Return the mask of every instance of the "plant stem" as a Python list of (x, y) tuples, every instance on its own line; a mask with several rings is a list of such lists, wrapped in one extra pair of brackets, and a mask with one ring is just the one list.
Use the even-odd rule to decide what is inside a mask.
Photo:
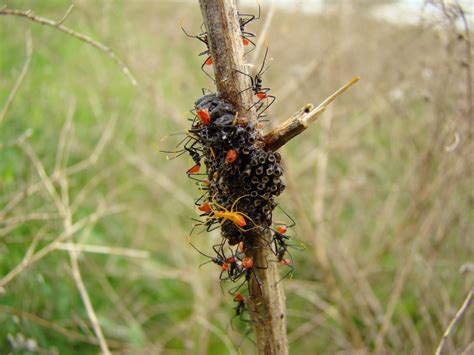
[[(220, 97), (233, 104), (240, 116), (244, 116), (252, 120), (256, 119), (254, 111), (247, 109), (253, 105), (253, 91), (248, 89), (251, 85), (250, 78), (236, 71), (247, 73), (247, 69), (243, 62), (244, 53), (237, 9), (234, 0), (200, 0), (201, 9), (208, 35), (209, 46), (213, 63), (217, 90)], [(268, 261), (271, 257), (270, 242), (271, 232), (267, 228), (254, 231), (252, 235), (261, 247), (246, 251), (246, 255), (253, 258), (255, 264), (249, 283), (249, 291), (248, 308), (256, 338), (257, 349), (259, 354), (274, 354), (283, 355), (288, 354), (286, 327), (285, 296), (277, 269), (277, 263)]]

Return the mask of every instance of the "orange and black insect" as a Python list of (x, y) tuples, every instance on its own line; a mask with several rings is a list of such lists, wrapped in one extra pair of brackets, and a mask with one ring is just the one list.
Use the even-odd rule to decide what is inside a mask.
[[(250, 75), (239, 70), (236, 70), (237, 72), (250, 78), (251, 82), (251, 86), (248, 88), (241, 91), (241, 93), (251, 89), (258, 100), (249, 108), (249, 110), (256, 105), (257, 113), (261, 116), (273, 103), (276, 99), (276, 97), (272, 95), (269, 95), (270, 88), (266, 87), (263, 87), (262, 77), (266, 69), (264, 69), (265, 64), (268, 54), (268, 47), (267, 47), (262, 65), (258, 73), (253, 77)], [(262, 102), (264, 100), (268, 101), (266, 105)]]
[(290, 270), (281, 278), (283, 279), (294, 273), (293, 257), (287, 248), (292, 247), (296, 249), (300, 249), (298, 245), (289, 244), (290, 236), (286, 234), (289, 228), (295, 227), (295, 221), (284, 210), (280, 208), (292, 222), (290, 225), (279, 225), (274, 229), (272, 229), (273, 233), (273, 236), (270, 242), (273, 244), (274, 250), (275, 255), (279, 264), (283, 266), (287, 266)]
[[(248, 231), (248, 229), (243, 229), (243, 227), (247, 227), (249, 222), (255, 225), (251, 217), (246, 214), (242, 212), (236, 211), (234, 209), (239, 201), (243, 198), (250, 196), (248, 195), (243, 195), (236, 199), (232, 204), (230, 210), (229, 210), (215, 201), (213, 197), (211, 201), (208, 202), (212, 213), (208, 218), (207, 221), (215, 219), (221, 220), (221, 224), (227, 220), (233, 222), (237, 228), (242, 231)], [(221, 208), (219, 210), (215, 208), (215, 207)]]
[(234, 163), (237, 159), (238, 155), (237, 151), (234, 149), (229, 149), (226, 154), (225, 161), (226, 164), (230, 164)]
[(206, 109), (198, 109), (196, 113), (199, 118), (204, 125), (208, 126), (210, 123), (210, 117), (208, 109), (204, 108)]
[[(185, 172), (190, 176), (198, 174), (200, 170), (201, 166), (201, 158), (203, 154), (202, 149), (198, 148), (198, 144), (199, 142), (196, 138), (189, 134), (185, 133), (186, 137), (179, 142), (176, 146), (174, 150), (171, 151), (167, 150), (159, 150), (163, 153), (172, 154), (171, 158), (168, 157), (168, 159), (174, 159), (186, 153), (189, 153), (194, 163), (194, 165)], [(181, 145), (182, 149), (178, 149)]]
[(201, 69), (210, 79), (214, 81), (214, 79), (204, 68), (205, 66), (209, 66), (213, 64), (213, 61), (210, 52), (208, 38), (207, 32), (203, 32), (199, 34), (194, 36), (189, 34), (184, 28), (185, 27), (181, 26), (182, 31), (186, 34), (185, 35), (191, 38), (195, 38), (201, 42), (206, 46), (206, 50), (200, 53), (199, 52), (199, 56), (206, 56), (206, 57), (205, 61), (201, 64)]
[(237, 292), (235, 293), (233, 301), (237, 302), (237, 306), (235, 308), (235, 314), (232, 319), (231, 321), (238, 316), (241, 321), (248, 321), (243, 318), (244, 315), (247, 309), (245, 299), (241, 292)]
[[(219, 278), (221, 281), (226, 280), (236, 281), (245, 273), (245, 269), (241, 265), (236, 257), (233, 255), (230, 257), (225, 257), (223, 249), (223, 244), (218, 244), (213, 246), (213, 249), (217, 256), (213, 257), (206, 254), (201, 251), (195, 246), (190, 242), (189, 244), (199, 253), (205, 257), (209, 258), (209, 260), (201, 264), (200, 267), (206, 264), (211, 262), (221, 267), (221, 272)], [(225, 272), (227, 276), (223, 276)]]
[(245, 273), (245, 280), (240, 284), (233, 288), (229, 290), (229, 294), (233, 295), (237, 294), (244, 284), (249, 282), (251, 278), (252, 274), (260, 289), (261, 285), (261, 282), (255, 272), (255, 269), (268, 269), (268, 263), (264, 266), (259, 266), (255, 264), (252, 258), (248, 257), (245, 257), (240, 260), (241, 270), (241, 275), (236, 279), (239, 279)]
[(242, 38), (242, 42), (244, 46), (248, 46), (250, 44), (254, 45), (253, 46), (253, 47), (250, 51), (246, 52), (249, 53), (254, 50), (256, 46), (252, 39), (250, 38), (255, 38), (255, 34), (252, 33), (245, 30), (245, 26), (246, 26), (253, 21), (256, 20), (260, 19), (261, 12), (261, 8), (259, 3), (258, 5), (258, 15), (246, 14), (240, 13), (238, 14), (239, 18), (239, 25), (241, 33)]

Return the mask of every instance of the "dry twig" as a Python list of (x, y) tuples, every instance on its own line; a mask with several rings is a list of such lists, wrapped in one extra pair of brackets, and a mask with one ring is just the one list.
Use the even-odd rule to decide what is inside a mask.
[(82, 244), (70, 243), (60, 243), (57, 247), (58, 250), (74, 251), (79, 252), (97, 253), (102, 254), (123, 256), (133, 258), (138, 258), (145, 259), (150, 257), (150, 253), (145, 250), (139, 250), (135, 249), (114, 247), (97, 245)]
[(36, 15), (30, 10), (23, 11), (14, 9), (10, 9), (6, 7), (0, 9), (0, 15), (6, 15), (22, 17), (34, 22), (44, 25), (52, 27), (67, 34), (93, 46), (105, 53), (110, 58), (120, 67), (122, 71), (133, 85), (136, 86), (137, 82), (128, 67), (123, 60), (118, 57), (113, 50), (101, 43), (88, 36), (73, 30), (63, 25), (64, 22), (70, 13), (73, 7), (70, 6), (63, 17), (59, 21), (55, 21), (42, 17)]
[(468, 294), (459, 310), (458, 310), (456, 314), (445, 331), (443, 335), (442, 339), (435, 352), (436, 355), (441, 355), (443, 351), (444, 346), (448, 338), (452, 332), (455, 326), (460, 320), (469, 307), (474, 297), (474, 289), (471, 289)]
[(28, 31), (25, 37), (26, 47), (26, 58), (21, 71), (12, 89), (9, 94), (5, 103), (0, 113), (0, 124), (1, 124), (8, 111), (11, 104), (28, 70), (32, 55), (32, 42), (31, 33)]
[(356, 76), (340, 88), (315, 108), (310, 104), (308, 104), (297, 112), (291, 117), (263, 137), (263, 141), (265, 142), (265, 146), (270, 150), (275, 151), (308, 128), (311, 124), (315, 122), (332, 102), (346, 90), (357, 82), (360, 78)]
[[(56, 192), (49, 177), (44, 177), (37, 167), (38, 172), (57, 207), (58, 211), (63, 216), (63, 228), (66, 233), (72, 228), (72, 214), (69, 196), (69, 189), (67, 177), (63, 173), (66, 167), (68, 152), (67, 147), (65, 143), (69, 135), (74, 109), (72, 108), (63, 128), (60, 138), (56, 158), (54, 174), (59, 176), (60, 197)], [(71, 265), (72, 275), (84, 305), (87, 314), (103, 354), (110, 354), (109, 346), (103, 333), (89, 295), (82, 278), (78, 260), (80, 253), (77, 249), (73, 248), (68, 250)], [(36, 167), (40, 164), (34, 162)], [(44, 171), (44, 169), (41, 164), (41, 170)]]

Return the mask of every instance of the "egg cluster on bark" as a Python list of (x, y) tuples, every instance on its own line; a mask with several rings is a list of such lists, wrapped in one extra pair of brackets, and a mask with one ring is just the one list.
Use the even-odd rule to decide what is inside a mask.
[(195, 104), (196, 116), (189, 131), (195, 142), (189, 152), (195, 156), (198, 151), (205, 165), (207, 178), (204, 183), (207, 194), (203, 202), (213, 207), (202, 214), (208, 217), (212, 217), (215, 211), (237, 212), (245, 217), (245, 225), (240, 226), (231, 220), (215, 218), (208, 218), (206, 224), (209, 226), (222, 221), (222, 236), (228, 239), (230, 245), (234, 245), (243, 240), (245, 234), (257, 228), (269, 228), (272, 221), (272, 212), (276, 205), (274, 197), (279, 195), (285, 188), (282, 178), (283, 170), (280, 153), (264, 150), (259, 143), (260, 134), (257, 128), (257, 124), (243, 117), (238, 116), (233, 106), (214, 94), (209, 94), (198, 99)]

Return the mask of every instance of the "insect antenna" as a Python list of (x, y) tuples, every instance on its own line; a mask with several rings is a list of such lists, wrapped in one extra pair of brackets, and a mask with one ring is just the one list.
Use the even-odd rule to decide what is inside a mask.
[(269, 48), (268, 43), (267, 45), (264, 57), (262, 64), (262, 65), (259, 71), (257, 72), (256, 77), (261, 77), (265, 72), (268, 68), (268, 67), (264, 69), (264, 68), (268, 54)]
[(282, 222), (277, 222), (273, 224), (284, 225), (288, 228), (291, 228), (297, 225), (296, 224), (296, 223), (292, 217), (279, 205), (277, 206), (280, 211), (282, 211), (291, 222), (291, 224), (290, 225), (286, 225), (286, 224)]
[(200, 264), (199, 268), (200, 268), (204, 265), (209, 263), (214, 262), (215, 258), (206, 254), (201, 251), (193, 244), (189, 241), (188, 243), (199, 253), (204, 256), (210, 259), (210, 260), (207, 261), (201, 264)]

